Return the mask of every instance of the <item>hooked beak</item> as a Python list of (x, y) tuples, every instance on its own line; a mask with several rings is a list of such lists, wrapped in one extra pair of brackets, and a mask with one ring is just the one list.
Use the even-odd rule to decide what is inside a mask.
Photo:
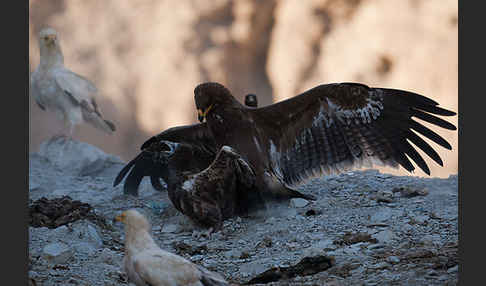
[(205, 119), (208, 113), (211, 109), (213, 105), (210, 105), (207, 109), (203, 111), (202, 109), (198, 109), (198, 120), (201, 122), (203, 122)]
[(118, 214), (120, 215), (115, 216), (113, 220), (113, 222), (123, 222), (124, 218), (123, 220), (124, 215), (122, 214)]
[(56, 35), (47, 35), (46, 38), (46, 42), (48, 45), (52, 45), (55, 41), (56, 39)]

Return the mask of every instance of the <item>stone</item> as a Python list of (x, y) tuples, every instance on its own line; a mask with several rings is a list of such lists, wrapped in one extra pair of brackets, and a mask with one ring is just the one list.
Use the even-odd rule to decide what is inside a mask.
[(62, 170), (78, 175), (86, 175), (99, 174), (104, 168), (117, 163), (123, 163), (123, 161), (117, 156), (107, 154), (100, 149), (87, 143), (74, 140), (70, 140), (66, 141), (65, 138), (53, 138), (42, 143), (39, 147), (39, 155), (48, 159), (52, 163)]
[(392, 215), (392, 211), (391, 209), (386, 207), (382, 207), (370, 217), (370, 222), (373, 223), (381, 223), (385, 222), (389, 219), (390, 219)]
[(263, 272), (267, 269), (264, 265), (263, 261), (259, 260), (261, 261), (254, 261), (242, 264), (239, 269), (240, 273), (243, 274), (245, 275), (243, 276), (253, 276), (259, 274)]
[(161, 232), (164, 233), (176, 233), (180, 232), (180, 227), (178, 225), (174, 224), (166, 224), (162, 227)]
[(424, 215), (418, 215), (413, 217), (414, 221), (419, 224), (423, 224), (428, 221), (429, 217), (430, 216)]
[(376, 194), (375, 198), (377, 202), (379, 202), (390, 203), (394, 201), (394, 193), (390, 191), (380, 191)]
[(226, 251), (224, 254), (225, 257), (229, 259), (232, 258), (240, 258), (242, 255), (242, 251), (238, 249), (232, 249), (234, 250)]
[(85, 220), (81, 221), (78, 221), (72, 224), (73, 233), (72, 234), (72, 240), (80, 240), (81, 242), (85, 242), (90, 244), (96, 249), (103, 247), (103, 241), (100, 235), (97, 230), (92, 223)]
[(386, 262), (382, 262), (375, 264), (370, 267), (372, 269), (380, 270), (381, 269), (386, 269), (390, 267), (390, 265)]
[(64, 264), (68, 262), (73, 256), (74, 253), (71, 247), (64, 243), (60, 242), (57, 242), (48, 244), (43, 248), (42, 253), (42, 257), (48, 261), (49, 263), (56, 264)]
[(384, 243), (388, 243), (392, 240), (396, 238), (396, 235), (390, 230), (383, 230), (373, 235), (373, 237), (377, 239), (379, 242)]
[(458, 270), (459, 266), (457, 265), (455, 265), (455, 266), (448, 269), (447, 272), (448, 273), (453, 273), (458, 272)]
[(116, 253), (113, 251), (107, 248), (104, 248), (99, 254), (97, 258), (97, 260), (103, 263), (111, 265), (116, 265), (117, 263), (118, 257), (116, 257)]
[(306, 200), (301, 198), (294, 198), (290, 200), (290, 206), (296, 208), (301, 208), (307, 206), (309, 203), (310, 202)]

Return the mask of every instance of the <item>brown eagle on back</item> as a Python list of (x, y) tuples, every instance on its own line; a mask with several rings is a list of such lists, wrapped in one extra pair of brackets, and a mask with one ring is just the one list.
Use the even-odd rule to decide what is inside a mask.
[[(124, 184), (124, 194), (138, 195), (138, 188), (144, 176), (150, 176), (152, 186), (157, 190), (161, 191), (165, 189), (160, 182), (162, 178), (166, 184), (168, 182), (169, 166), (174, 173), (179, 174), (183, 172), (190, 173), (194, 173), (199, 172), (210, 165), (216, 156), (217, 150), (215, 143), (208, 130), (205, 123), (175, 127), (166, 130), (157, 135), (152, 137), (142, 144), (141, 148), (142, 152), (135, 158), (128, 163), (119, 173), (114, 182), (114, 186), (118, 185), (125, 176), (127, 177)], [(258, 103), (256, 94), (247, 94), (245, 97), (245, 105), (256, 108)], [(173, 142), (181, 143), (175, 148)]]
[[(430, 176), (430, 171), (426, 163), (409, 141), (442, 166), (443, 162), (435, 150), (417, 134), (422, 135), (445, 148), (451, 150), (450, 144), (438, 134), (411, 118), (414, 117), (449, 130), (457, 130), (454, 125), (436, 116), (452, 116), (457, 113), (439, 107), (437, 102), (418, 94), (402, 90), (382, 88), (373, 88), (357, 83), (341, 83), (320, 85), (292, 98), (261, 108), (246, 107), (239, 103), (223, 85), (211, 82), (198, 85), (194, 90), (196, 106), (201, 124), (172, 128), (152, 138), (142, 146), (142, 150), (150, 149), (148, 142), (180, 142), (180, 146), (187, 145), (189, 149), (205, 149), (209, 155), (205, 159), (191, 158), (204, 165), (217, 153), (230, 146), (232, 151), (246, 161), (253, 171), (245, 175), (251, 177), (252, 185), (243, 189), (227, 188), (228, 193), (236, 193), (236, 198), (246, 198), (241, 192), (255, 193), (248, 197), (261, 199), (289, 197), (309, 197), (292, 188), (308, 178), (324, 174), (339, 173), (352, 168), (376, 164), (394, 167), (402, 166), (411, 173), (415, 168), (409, 158)], [(172, 192), (189, 192), (193, 198), (209, 202), (206, 209), (192, 214), (184, 213), (190, 217), (209, 215), (223, 209), (224, 201), (214, 200), (211, 184), (202, 180), (197, 184), (185, 184), (186, 188), (173, 189)], [(183, 174), (185, 168), (190, 173), (206, 172), (207, 168), (193, 168), (188, 160), (176, 160), (165, 165)], [(128, 171), (126, 166), (114, 182), (118, 184)], [(220, 179), (225, 187), (225, 178), (235, 177), (227, 173)], [(180, 174), (184, 181), (172, 186), (183, 186), (188, 179)], [(190, 152), (184, 152), (185, 156), (191, 157)], [(135, 159), (130, 164), (138, 166)], [(212, 223), (217, 228), (221, 223)], [(238, 165), (233, 164), (235, 173)], [(245, 201), (237, 203), (252, 204)]]

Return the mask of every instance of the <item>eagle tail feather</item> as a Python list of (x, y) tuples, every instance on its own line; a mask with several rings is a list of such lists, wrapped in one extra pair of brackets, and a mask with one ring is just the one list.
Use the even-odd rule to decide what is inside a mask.
[(143, 177), (150, 176), (151, 183), (154, 188), (159, 191), (165, 190), (158, 178), (164, 178), (158, 173), (162, 171), (163, 167), (154, 160), (152, 152), (142, 151), (139, 155), (129, 162), (119, 173), (115, 179), (113, 186), (116, 186), (126, 177), (123, 189), (125, 194), (130, 194), (138, 197), (138, 189)]
[(116, 187), (124, 178), (128, 172), (129, 171), (130, 171), (134, 164), (139, 160), (142, 155), (141, 152), (139, 155), (126, 164), (118, 174), (114, 181), (113, 186), (114, 187)]

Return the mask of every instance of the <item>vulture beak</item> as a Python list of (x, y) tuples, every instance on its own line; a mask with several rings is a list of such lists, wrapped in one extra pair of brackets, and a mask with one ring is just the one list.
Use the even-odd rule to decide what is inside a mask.
[(115, 222), (123, 222), (124, 220), (125, 214), (123, 213), (118, 215), (112, 220)]
[(203, 111), (202, 109), (198, 109), (198, 120), (201, 122), (203, 122), (205, 119), (208, 113), (211, 109), (213, 105), (210, 105), (207, 109)]
[(46, 43), (49, 45), (53, 44), (54, 43), (56, 39), (56, 35), (48, 35), (44, 38), (46, 39)]

